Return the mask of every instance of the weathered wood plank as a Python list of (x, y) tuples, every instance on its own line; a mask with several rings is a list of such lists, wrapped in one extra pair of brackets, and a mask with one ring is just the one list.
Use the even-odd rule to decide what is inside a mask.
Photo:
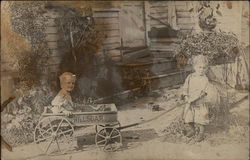
[(120, 42), (114, 42), (116, 43), (112, 43), (103, 45), (104, 47), (108, 49), (112, 49), (120, 47), (121, 43), (120, 45)]
[(102, 31), (118, 30), (119, 30), (119, 24), (117, 23), (114, 24), (96, 24), (95, 26), (97, 30)]
[(187, 2), (185, 1), (174, 1), (175, 6), (186, 6), (187, 4)]
[(191, 18), (178, 18), (177, 20), (177, 24), (192, 24), (193, 22)]
[(58, 27), (48, 27), (45, 29), (45, 33), (58, 33)]
[[(165, 25), (160, 22), (155, 20), (151, 20), (150, 23), (151, 26), (154, 27), (157, 25), (163, 25), (165, 27), (167, 26)], [(168, 22), (168, 19), (165, 17), (163, 17), (159, 19), (163, 22), (166, 23)]]
[(106, 50), (106, 51), (117, 50), (120, 52), (121, 51), (116, 48), (120, 47), (120, 43), (112, 43), (110, 44), (103, 45), (97, 50), (101, 51)]
[(47, 42), (48, 41), (56, 41), (60, 40), (60, 37), (56, 34), (47, 34), (45, 38)]
[(114, 62), (118, 62), (121, 61), (121, 56), (114, 56), (116, 57), (111, 57), (111, 58)]
[(179, 39), (177, 38), (162, 38), (160, 39), (151, 39), (151, 42), (158, 43), (167, 43), (171, 42), (172, 43), (178, 43), (179, 41)]
[(113, 18), (119, 17), (119, 12), (110, 12), (108, 11), (104, 12), (100, 12), (96, 11), (93, 16), (95, 18), (102, 18), (106, 17)]
[(174, 52), (172, 51), (150, 51), (151, 55), (155, 58), (169, 58), (167, 59), (172, 58), (173, 58), (174, 54)]
[(107, 31), (101, 31), (100, 33), (101, 37), (105, 37), (105, 36), (109, 37), (120, 36), (120, 34), (119, 30), (111, 30)]
[(57, 49), (59, 46), (58, 42), (47, 42), (47, 44), (50, 50), (51, 49)]
[(188, 11), (188, 7), (186, 6), (176, 6), (176, 11), (179, 12), (187, 12)]
[(120, 56), (121, 54), (122, 53), (118, 50), (112, 50), (108, 51), (108, 54), (111, 56)]
[(164, 12), (168, 12), (168, 8), (166, 7), (161, 7), (159, 8), (151, 8), (150, 11), (151, 15), (153, 13)]
[(150, 14), (150, 5), (149, 1), (145, 1), (144, 3), (144, 7), (145, 21), (145, 32), (146, 36), (145, 37), (147, 46), (151, 45), (150, 44), (150, 41), (149, 34), (148, 34), (150, 30), (150, 22), (151, 20), (149, 16)]
[(151, 29), (153, 27), (157, 28), (161, 28), (166, 27), (166, 25), (160, 24), (151, 24)]
[(55, 18), (48, 18), (46, 22), (44, 23), (46, 23), (48, 27), (52, 27), (57, 25), (55, 21)]
[(50, 56), (48, 59), (46, 58), (44, 59), (47, 59), (46, 64), (47, 63), (49, 65), (60, 64), (60, 63), (62, 60), (62, 56), (53, 56), (55, 57)]
[(168, 7), (168, 2), (166, 1), (149, 1), (150, 5), (150, 7), (155, 8), (153, 7), (163, 6)]
[(49, 64), (51, 65), (47, 65), (47, 66), (49, 69), (51, 73), (57, 73), (59, 70), (59, 64)]
[(120, 42), (121, 41), (120, 37), (113, 37), (106, 39), (103, 43), (104, 45), (113, 43)]
[(112, 18), (106, 17), (108, 18), (96, 18), (95, 21), (96, 24), (119, 24), (119, 19), (117, 18)]
[(190, 12), (186, 11), (184, 12), (177, 12), (176, 15), (177, 13), (177, 18), (190, 18), (191, 16)]
[(1, 63), (1, 68), (0, 66), (1, 72), (8, 72), (13, 71), (13, 67), (12, 67), (11, 63), (7, 62), (5, 63)]
[(179, 24), (178, 27), (182, 30), (192, 30), (190, 29), (194, 28), (194, 23), (189, 23), (191, 24)]
[(62, 56), (64, 53), (61, 51), (57, 49), (50, 49), (49, 52), (50, 52), (50, 56), (53, 57), (58, 56)]
[(164, 12), (166, 11), (162, 12), (157, 12), (149, 14), (151, 15), (151, 16), (156, 18), (163, 17), (168, 17), (168, 12)]

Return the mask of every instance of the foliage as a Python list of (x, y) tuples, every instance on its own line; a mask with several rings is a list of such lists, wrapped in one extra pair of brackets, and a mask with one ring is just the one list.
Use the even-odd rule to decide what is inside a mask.
[(239, 41), (236, 36), (232, 33), (228, 33), (220, 31), (219, 32), (215, 31), (211, 32), (203, 32), (195, 34), (186, 35), (181, 37), (180, 46), (179, 50), (178, 48), (178, 53), (181, 53), (185, 55), (189, 58), (190, 58), (194, 55), (199, 55), (201, 54), (207, 56), (211, 64), (215, 63), (219, 58), (220, 58), (224, 57), (226, 60), (233, 59), (238, 55), (240, 47), (240, 45)]
[(19, 33), (27, 38), (31, 43), (33, 45), (43, 41), (45, 38), (44, 30), (45, 32), (46, 23), (44, 22), (48, 21), (48, 19), (45, 15), (44, 13), (46, 12), (45, 7), (44, 9), (45, 3), (43, 2), (38, 2), (34, 3), (15, 3), (11, 5), (11, 24), (15, 32)]
[(48, 89), (39, 87), (38, 88), (34, 88), (25, 93), (21, 93), (21, 96), (12, 101), (1, 114), (1, 127), (2, 131), (1, 134), (7, 142), (14, 146), (21, 144), (27, 144), (25, 143), (33, 142), (33, 132), (42, 112), (43, 112), (44, 108), (44, 106), (48, 106), (55, 95), (55, 94)]

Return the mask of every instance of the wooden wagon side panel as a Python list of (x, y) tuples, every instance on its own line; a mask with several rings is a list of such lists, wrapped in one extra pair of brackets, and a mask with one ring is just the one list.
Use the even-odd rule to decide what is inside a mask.
[(74, 116), (68, 119), (76, 126), (83, 125), (88, 125), (105, 124), (112, 124), (117, 122), (117, 113), (111, 113), (103, 114), (99, 113), (101, 114), (86, 114), (72, 115)]

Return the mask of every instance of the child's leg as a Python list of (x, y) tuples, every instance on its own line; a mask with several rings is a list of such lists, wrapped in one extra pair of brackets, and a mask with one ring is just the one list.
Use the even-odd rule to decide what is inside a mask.
[(186, 131), (186, 135), (187, 137), (191, 137), (195, 135), (195, 132), (194, 123), (192, 122), (188, 123), (187, 122), (188, 128)]
[(199, 128), (199, 133), (196, 140), (198, 142), (202, 142), (200, 141), (204, 140), (204, 138), (205, 126), (201, 124), (197, 124), (197, 125)]

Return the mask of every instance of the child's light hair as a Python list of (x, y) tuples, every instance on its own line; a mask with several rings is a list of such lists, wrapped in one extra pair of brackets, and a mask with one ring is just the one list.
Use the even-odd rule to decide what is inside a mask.
[(61, 83), (66, 80), (64, 79), (68, 76), (73, 78), (76, 79), (76, 75), (72, 74), (74, 73), (69, 72), (65, 72), (59, 76), (60, 82)]
[(192, 65), (201, 64), (205, 65), (203, 66), (208, 66), (209, 65), (208, 58), (206, 56), (202, 55), (196, 55), (198, 56), (194, 56), (192, 59)]

